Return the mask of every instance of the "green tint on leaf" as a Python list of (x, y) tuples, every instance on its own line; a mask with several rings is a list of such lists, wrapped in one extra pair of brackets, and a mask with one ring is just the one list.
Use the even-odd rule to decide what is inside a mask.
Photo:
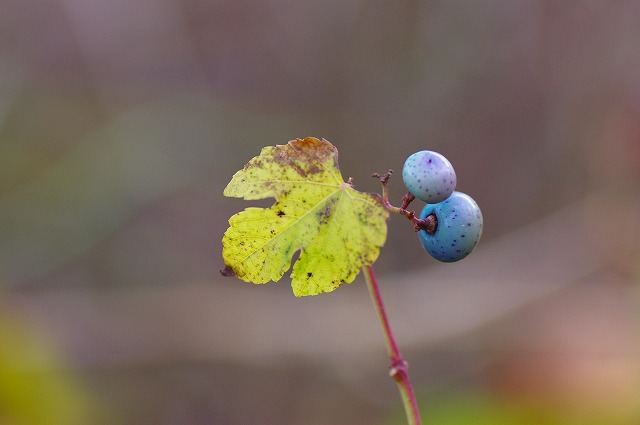
[(359, 192), (343, 180), (338, 167), (338, 151), (329, 141), (312, 138), (292, 140), (286, 145), (266, 147), (241, 170), (236, 173), (223, 192), (225, 196), (253, 200), (273, 197), (277, 202), (270, 208), (248, 208), (230, 218), (230, 226), (223, 236), (223, 258), (226, 264), (222, 274), (236, 276), (242, 280), (258, 284), (279, 280), (289, 268), (294, 254), (300, 250), (300, 255), (295, 263), (291, 274), (293, 291), (296, 296), (315, 295), (333, 290), (343, 283), (351, 283), (363, 266), (370, 265), (375, 261), (386, 238), (388, 213), (378, 195)]

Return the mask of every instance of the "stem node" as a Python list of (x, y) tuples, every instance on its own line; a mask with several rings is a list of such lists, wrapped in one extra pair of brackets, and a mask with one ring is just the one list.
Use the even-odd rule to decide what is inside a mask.
[(403, 359), (392, 359), (389, 368), (389, 376), (395, 380), (399, 382), (404, 379), (403, 375), (408, 375), (408, 363)]

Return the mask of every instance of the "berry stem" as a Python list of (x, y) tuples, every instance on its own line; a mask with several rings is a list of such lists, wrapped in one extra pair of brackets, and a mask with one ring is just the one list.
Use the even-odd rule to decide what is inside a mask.
[(437, 218), (433, 215), (429, 215), (423, 219), (417, 218), (414, 210), (408, 211), (409, 204), (416, 198), (410, 191), (401, 198), (403, 202), (401, 207), (394, 207), (389, 201), (388, 186), (388, 182), (392, 174), (392, 169), (383, 174), (375, 173), (371, 176), (379, 179), (382, 185), (382, 202), (384, 207), (390, 212), (399, 214), (405, 217), (413, 223), (415, 232), (423, 230), (430, 234), (434, 234), (437, 227)]
[(409, 425), (421, 425), (421, 419), (414, 392), (408, 374), (408, 364), (402, 356), (393, 335), (386, 313), (377, 281), (375, 275), (371, 266), (365, 266), (363, 270), (372, 301), (377, 312), (383, 332), (388, 353), (390, 359), (389, 372), (390, 377), (397, 383), (402, 400)]

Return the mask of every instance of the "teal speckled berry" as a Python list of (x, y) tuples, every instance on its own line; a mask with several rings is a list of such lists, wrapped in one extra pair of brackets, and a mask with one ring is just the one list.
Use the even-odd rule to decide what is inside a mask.
[(421, 220), (430, 215), (434, 215), (437, 222), (434, 232), (430, 233), (424, 230), (419, 230), (419, 238), (425, 250), (435, 259), (444, 262), (453, 262), (461, 260), (471, 253), (480, 239), (483, 228), (483, 219), (481, 211), (476, 202), (469, 196), (463, 193), (454, 191), (451, 196), (442, 202), (434, 204), (427, 204), (423, 209), (420, 215)]
[(425, 150), (413, 154), (406, 159), (402, 173), (403, 180), (407, 188), (416, 198), (428, 203), (438, 203), (448, 198), (455, 189), (457, 180), (455, 172), (450, 162), (442, 155), (436, 152)]

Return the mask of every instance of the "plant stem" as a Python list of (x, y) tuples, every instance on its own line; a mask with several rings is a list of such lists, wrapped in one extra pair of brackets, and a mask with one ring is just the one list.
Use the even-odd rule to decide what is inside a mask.
[(395, 341), (386, 313), (375, 275), (371, 266), (365, 266), (363, 270), (370, 294), (381, 324), (390, 361), (389, 372), (390, 377), (396, 381), (403, 403), (409, 425), (421, 425), (421, 420), (415, 396), (408, 374), (408, 364), (403, 358)]
[(416, 197), (410, 192), (404, 195), (402, 199), (403, 202), (401, 207), (394, 207), (389, 201), (388, 182), (392, 174), (392, 170), (390, 170), (384, 174), (374, 173), (372, 176), (379, 179), (382, 185), (382, 193), (381, 197), (382, 203), (387, 211), (401, 215), (413, 222), (415, 232), (423, 230), (430, 234), (434, 234), (437, 226), (437, 220), (434, 214), (429, 215), (423, 219), (416, 217), (415, 212), (407, 209), (409, 205)]

